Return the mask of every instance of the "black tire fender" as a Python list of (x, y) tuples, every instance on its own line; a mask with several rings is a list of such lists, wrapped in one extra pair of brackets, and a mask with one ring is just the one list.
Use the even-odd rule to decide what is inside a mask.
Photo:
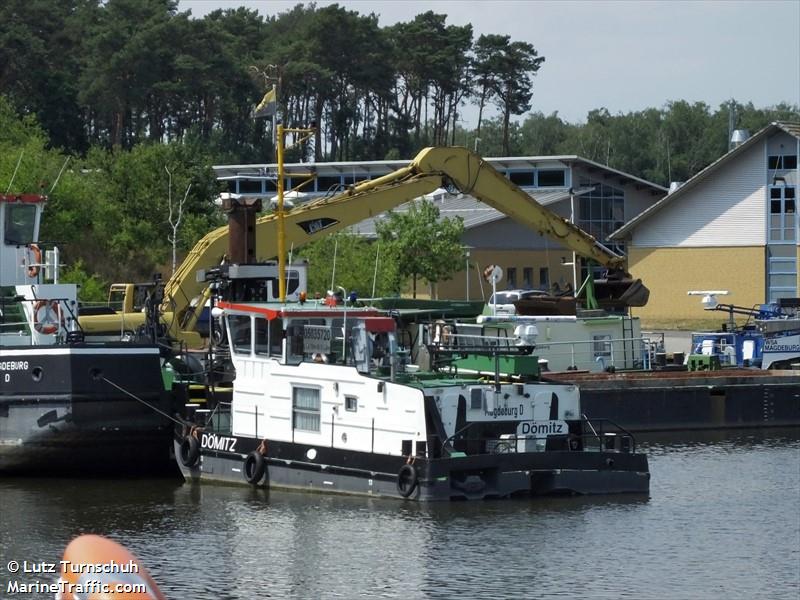
[(251, 484), (256, 485), (260, 482), (264, 475), (266, 467), (266, 462), (264, 457), (259, 451), (252, 451), (247, 456), (243, 464), (242, 472), (246, 481)]
[(397, 476), (397, 488), (398, 492), (402, 497), (407, 498), (411, 496), (418, 486), (419, 481), (418, 476), (418, 472), (416, 468), (413, 464), (405, 464), (400, 469)]
[(196, 466), (200, 458), (200, 447), (198, 439), (192, 435), (187, 435), (180, 444), (180, 460), (183, 465), (188, 468), (192, 468)]

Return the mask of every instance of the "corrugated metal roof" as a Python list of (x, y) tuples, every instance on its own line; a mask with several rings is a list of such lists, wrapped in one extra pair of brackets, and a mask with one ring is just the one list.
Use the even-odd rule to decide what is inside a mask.
[(779, 131), (783, 131), (795, 137), (800, 139), (800, 124), (780, 122), (774, 122), (759, 131), (737, 147), (723, 155), (684, 183), (681, 187), (666, 196), (642, 212), (610, 235), (608, 239), (622, 239), (641, 223), (655, 214), (677, 198), (681, 197), (702, 182), (713, 176), (723, 165), (734, 159), (765, 137)]
[[(483, 159), (502, 172), (509, 169), (540, 168), (555, 168), (559, 166), (570, 167), (581, 164), (589, 167), (593, 167), (616, 176), (625, 183), (634, 182), (649, 188), (655, 193), (664, 193), (667, 188), (624, 172), (576, 155), (493, 157)], [(403, 160), (321, 162), (317, 162), (314, 166), (318, 175), (357, 174), (366, 174), (372, 178), (387, 174), (409, 165), (411, 160)], [(216, 165), (212, 166), (217, 178), (221, 180), (240, 179), (274, 179), (277, 171), (277, 163), (261, 164)], [(298, 172), (307, 172), (311, 165), (307, 163), (286, 163), (285, 169), (288, 176)]]
[[(469, 195), (459, 194), (451, 194), (441, 189), (425, 197), (433, 201), (440, 212), (440, 219), (461, 217), (467, 230), (504, 218), (506, 215)], [(349, 229), (352, 233), (370, 238), (377, 237), (376, 223), (389, 217), (387, 212), (376, 217), (365, 220)], [(569, 190), (564, 189), (545, 192), (536, 192), (535, 199), (539, 204), (546, 206), (569, 198)], [(403, 213), (408, 211), (413, 203), (420, 199), (418, 199), (405, 203), (395, 208), (394, 212)], [(576, 197), (590, 190), (576, 191)]]

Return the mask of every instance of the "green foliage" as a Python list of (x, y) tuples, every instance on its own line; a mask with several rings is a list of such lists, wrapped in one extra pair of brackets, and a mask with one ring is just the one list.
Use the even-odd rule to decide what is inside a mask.
[(432, 283), (450, 279), (454, 273), (460, 269), (464, 259), (464, 250), (461, 243), (461, 237), (464, 230), (463, 221), (460, 217), (456, 219), (446, 218), (439, 220), (439, 211), (433, 202), (424, 199), (412, 203), (408, 211), (402, 213), (390, 211), (389, 218), (377, 224), (377, 232), (389, 255), (393, 257), (397, 265), (399, 275), (404, 279), (412, 278), (412, 295), (416, 297), (418, 279), (423, 278)]
[[(297, 253), (309, 261), (309, 280), (308, 287), (311, 297), (318, 295), (323, 298), (326, 292), (331, 289), (331, 278), (334, 277), (333, 286), (342, 286), (349, 292), (355, 291), (360, 298), (372, 295), (374, 281), (376, 296), (396, 295), (399, 291), (399, 276), (396, 262), (393, 258), (379, 242), (369, 242), (360, 236), (348, 233), (338, 233), (308, 244)], [(375, 278), (376, 255), (378, 260), (377, 277)]]
[(95, 275), (89, 273), (83, 260), (79, 259), (72, 264), (66, 266), (61, 270), (60, 281), (64, 283), (74, 283), (79, 285), (79, 298), (80, 302), (97, 303), (107, 301), (107, 294), (108, 284), (102, 281)]

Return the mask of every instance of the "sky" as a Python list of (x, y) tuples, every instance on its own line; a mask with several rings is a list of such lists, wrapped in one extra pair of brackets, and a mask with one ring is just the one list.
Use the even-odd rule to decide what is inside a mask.
[[(376, 13), (382, 26), (410, 20), (428, 10), (448, 15), (447, 24), (460, 25), (472, 23), (475, 40), (482, 34), (500, 34), (531, 43), (546, 60), (535, 78), (531, 112), (557, 113), (565, 122), (584, 123), (589, 110), (604, 107), (612, 114), (662, 107), (672, 100), (703, 101), (713, 109), (732, 99), (764, 108), (783, 101), (800, 106), (800, 0), (712, 1), (638, 1), (428, 0), (339, 0), (339, 5), (363, 14)], [(266, 15), (276, 15), (301, 2), (278, 0), (180, 0), (179, 9), (200, 18), (214, 9), (245, 6)], [(477, 109), (468, 106), (461, 110), (470, 126), (477, 120)], [(318, 7), (335, 3), (317, 0)]]

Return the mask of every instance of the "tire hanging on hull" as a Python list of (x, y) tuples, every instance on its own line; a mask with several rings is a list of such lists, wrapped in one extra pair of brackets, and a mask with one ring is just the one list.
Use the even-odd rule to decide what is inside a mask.
[(266, 469), (266, 462), (263, 455), (257, 451), (252, 451), (247, 456), (244, 462), (242, 472), (244, 477), (247, 482), (253, 485), (257, 485), (263, 477)]

